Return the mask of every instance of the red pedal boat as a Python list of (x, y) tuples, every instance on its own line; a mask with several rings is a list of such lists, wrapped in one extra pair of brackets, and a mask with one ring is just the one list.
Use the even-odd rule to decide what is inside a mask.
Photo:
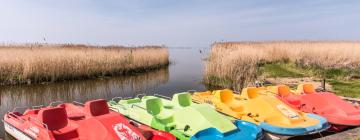
[(303, 84), (298, 86), (298, 93), (291, 92), (288, 86), (284, 85), (277, 86), (277, 94), (279, 99), (296, 109), (306, 112), (311, 113), (317, 114), (326, 118), (332, 125), (331, 130), (339, 131), (349, 126), (360, 126), (360, 109), (358, 106), (354, 106), (350, 103), (343, 100), (341, 98), (330, 92), (316, 92), (312, 84)]
[(95, 100), (86, 102), (85, 105), (77, 105), (70, 103), (66, 103), (55, 106), (50, 105), (50, 106), (38, 109), (27, 109), (23, 114), (19, 112), (14, 111), (7, 113), (4, 117), (4, 123), (6, 132), (18, 139), (25, 140), (31, 139), (46, 140), (75, 140), (79, 139), (84, 140), (175, 140), (174, 136), (166, 132), (155, 130), (147, 126), (138, 124), (134, 122), (130, 121), (120, 114), (115, 112), (110, 111), (106, 101), (101, 99)]

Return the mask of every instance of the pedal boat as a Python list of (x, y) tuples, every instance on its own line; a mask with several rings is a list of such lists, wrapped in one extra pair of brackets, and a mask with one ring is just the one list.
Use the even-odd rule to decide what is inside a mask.
[(53, 103), (49, 106), (36, 109), (26, 109), (23, 114), (15, 110), (8, 113), (4, 116), (5, 131), (17, 139), (24, 140), (75, 140), (79, 139), (94, 140), (175, 140), (175, 137), (166, 132), (155, 130), (143, 125), (137, 124), (128, 120), (127, 118), (118, 113), (109, 110), (107, 103), (105, 100), (100, 99), (86, 102), (85, 104), (62, 103), (56, 106)]
[(239, 139), (245, 140), (260, 139), (263, 137), (261, 128), (254, 124), (244, 121), (235, 121), (234, 123), (207, 104), (193, 104), (191, 100), (191, 95), (187, 93), (180, 93), (173, 95), (173, 98), (156, 95), (152, 96), (144, 96), (141, 98), (137, 97), (132, 99), (122, 100), (118, 102), (114, 101), (109, 102), (111, 108), (138, 122), (152, 127), (153, 128), (169, 132), (175, 136), (180, 140), (241, 140)]
[(280, 85), (275, 87), (269, 87), (269, 90), (274, 93), (276, 93), (277, 97), (287, 104), (291, 106), (296, 109), (300, 110), (304, 112), (313, 113), (325, 117), (332, 125), (331, 130), (336, 131), (340, 131), (350, 126), (360, 126), (360, 106), (355, 106), (330, 92), (316, 92), (312, 84), (300, 84), (297, 89), (297, 93), (290, 90), (288, 86), (284, 85)]
[(320, 132), (329, 128), (329, 126), (326, 119), (322, 117), (313, 114), (309, 114), (298, 111), (281, 102), (280, 100), (273, 96), (262, 95), (257, 92), (261, 90), (260, 88), (246, 88), (242, 91), (241, 95), (235, 93), (231, 90), (227, 89), (223, 90), (218, 90), (211, 92), (210, 91), (204, 92), (194, 92), (192, 96), (193, 101), (197, 103), (207, 103), (212, 105), (220, 112), (238, 119), (254, 123), (258, 125), (270, 135), (276, 137), (296, 136), (301, 135), (306, 135)]

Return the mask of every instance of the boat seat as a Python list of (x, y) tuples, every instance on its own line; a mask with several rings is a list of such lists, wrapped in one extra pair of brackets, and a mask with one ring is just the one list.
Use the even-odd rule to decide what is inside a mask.
[(67, 113), (68, 118), (72, 120), (77, 120), (85, 118), (85, 111), (84, 113), (82, 109), (78, 109), (78, 106), (74, 105), (75, 104), (66, 103), (64, 104), (57, 105), (60, 107), (66, 108), (65, 109)]
[(54, 139), (65, 140), (75, 140), (79, 139), (79, 135), (77, 131), (77, 127), (72, 125), (68, 125), (68, 126), (61, 129), (51, 131), (53, 135), (56, 138)]
[(231, 109), (232, 110), (236, 112), (242, 112), (244, 109), (242, 105), (238, 104), (230, 104), (229, 106)]
[(160, 113), (155, 116), (156, 118), (160, 120), (160, 122), (165, 123), (165, 124), (168, 123), (172, 123), (173, 121), (173, 114), (169, 112), (164, 112), (164, 111)]
[(178, 102), (180, 106), (185, 107), (190, 106), (192, 103), (191, 95), (187, 93), (182, 93), (177, 95), (178, 97)]
[(247, 94), (249, 99), (253, 99), (259, 96), (258, 91), (259, 91), (261, 90), (255, 87), (250, 87), (248, 88), (247, 89)]
[(226, 90), (221, 90), (220, 93), (220, 101), (225, 104), (232, 110), (236, 112), (242, 112), (244, 109), (242, 105), (234, 101), (234, 93), (230, 90), (224, 89)]
[(298, 106), (300, 106), (301, 102), (300, 98), (292, 94), (289, 87), (286, 85), (279, 85), (277, 91), (278, 89), (278, 93), (277, 94), (282, 97), (287, 99), (286, 100), (286, 101), (293, 105)]
[(171, 109), (175, 107), (174, 106), (172, 103), (167, 103), (162, 106), (167, 109)]
[(277, 92), (278, 91), (277, 93), (279, 96), (286, 97), (290, 95), (291, 94), (290, 89), (288, 86), (284, 85), (279, 85), (278, 88)]
[(151, 114), (162, 123), (166, 124), (171, 123), (173, 122), (174, 118), (173, 119), (173, 114), (169, 112), (163, 110), (163, 104), (160, 98), (154, 98), (146, 100), (146, 108), (148, 112), (149, 113)]
[(98, 116), (108, 114), (110, 113), (108, 105), (106, 101), (107, 100), (102, 99), (98, 99), (98, 100), (89, 101), (85, 103), (85, 110), (90, 114), (93, 116)]
[(303, 84), (303, 93), (307, 94), (311, 94), (316, 92), (314, 87), (313, 84), (307, 83), (309, 84)]
[(38, 114), (38, 119), (43, 123), (47, 125), (49, 131), (51, 131), (55, 138), (56, 139), (77, 139), (78, 137), (77, 127), (76, 126), (69, 123), (68, 120), (65, 108), (61, 107), (52, 107), (50, 108), (45, 108), (40, 110)]
[(147, 130), (145, 130), (139, 129), (140, 133), (148, 140), (149, 140), (154, 137), (154, 135), (151, 131)]
[(302, 105), (301, 104), (301, 102), (300, 97), (290, 94), (286, 97), (286, 101), (293, 105), (298, 106)]

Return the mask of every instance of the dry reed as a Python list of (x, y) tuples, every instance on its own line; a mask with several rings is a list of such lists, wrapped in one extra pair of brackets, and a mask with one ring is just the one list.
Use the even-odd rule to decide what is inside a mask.
[(0, 84), (14, 84), (27, 82), (28, 83), (51, 82), (61, 80), (77, 79), (90, 78), (98, 76), (115, 75), (125, 74), (131, 72), (139, 72), (160, 67), (169, 64), (167, 48), (154, 46), (140, 47), (132, 47), (102, 46), (98, 47), (94, 46), (78, 45), (66, 44), (68, 45), (56, 45), (30, 44), (32, 45), (4, 46), (0, 46)]
[(360, 67), (360, 42), (332, 41), (281, 41), (275, 42), (230, 42), (214, 43), (212, 46), (209, 59), (206, 63), (205, 76), (205, 81), (208, 83), (229, 88), (239, 89), (252, 83), (256, 78), (258, 66), (259, 62), (267, 62), (288, 61), (296, 63), (302, 66), (318, 66), (324, 68), (356, 68)]

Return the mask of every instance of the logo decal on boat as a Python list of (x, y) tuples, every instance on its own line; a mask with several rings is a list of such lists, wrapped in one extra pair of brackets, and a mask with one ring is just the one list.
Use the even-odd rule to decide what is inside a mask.
[(113, 128), (117, 135), (121, 140), (140, 140), (140, 136), (139, 136), (132, 130), (127, 126), (122, 123), (119, 123), (115, 125), (114, 124)]
[(282, 104), (280, 104), (276, 106), (281, 113), (288, 117), (292, 119), (299, 119), (299, 115), (295, 112), (290, 109)]

